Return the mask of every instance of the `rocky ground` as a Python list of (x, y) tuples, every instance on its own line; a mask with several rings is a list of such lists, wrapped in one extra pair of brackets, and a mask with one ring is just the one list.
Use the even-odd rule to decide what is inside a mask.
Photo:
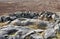
[(60, 16), (55, 13), (46, 11), (40, 12), (42, 13), (30, 12), (31, 11), (28, 12), (24, 11), (26, 12), (22, 12), (18, 11), (20, 12), (16, 12), (12, 14), (13, 13), (6, 15), (4, 15), (0, 16), (0, 39), (59, 39), (60, 37)]
[[(0, 19), (0, 39), (60, 39), (60, 0), (0, 0), (0, 16), (1, 14)], [(54, 12), (58, 13), (58, 14), (57, 16)], [(15, 13), (16, 14), (11, 14), (11, 13)], [(41, 12), (43, 11), (45, 11), (47, 12)], [(50, 11), (51, 12), (48, 12), (46, 11)], [(27, 12), (24, 12), (25, 11)]]

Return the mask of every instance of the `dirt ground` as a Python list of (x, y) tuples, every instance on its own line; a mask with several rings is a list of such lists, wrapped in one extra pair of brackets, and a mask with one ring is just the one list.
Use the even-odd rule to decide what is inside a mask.
[(47, 11), (56, 12), (60, 12), (60, 0), (0, 0), (0, 14), (10, 13), (8, 12), (12, 13), (16, 11), (34, 11), (36, 12), (45, 11), (43, 10)]

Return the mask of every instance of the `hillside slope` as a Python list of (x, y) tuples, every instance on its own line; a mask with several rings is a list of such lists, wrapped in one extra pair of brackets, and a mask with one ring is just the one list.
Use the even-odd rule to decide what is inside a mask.
[(40, 11), (47, 10), (48, 11), (59, 12), (60, 10), (60, 0), (0, 0), (0, 14), (5, 13), (18, 11), (26, 11), (24, 10), (29, 11), (37, 11), (35, 12)]

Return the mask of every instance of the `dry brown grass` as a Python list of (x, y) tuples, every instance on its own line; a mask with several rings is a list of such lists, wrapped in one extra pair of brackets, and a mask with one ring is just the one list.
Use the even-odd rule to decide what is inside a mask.
[(2, 27), (9, 24), (7, 23), (9, 22), (4, 22), (3, 24), (1, 21), (0, 26), (1, 27)]

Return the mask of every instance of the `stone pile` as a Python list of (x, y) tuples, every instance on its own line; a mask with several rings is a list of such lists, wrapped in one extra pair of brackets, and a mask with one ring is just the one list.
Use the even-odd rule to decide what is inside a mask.
[[(37, 13), (33, 12), (34, 13), (30, 12), (16, 12), (12, 14), (10, 14), (7, 16), (0, 16), (0, 22), (3, 22), (1, 23), (9, 21), (8, 24), (9, 25), (6, 25), (0, 28), (0, 39), (47, 39), (51, 38), (51, 39), (55, 37), (56, 38), (58, 37), (56, 35), (59, 30), (60, 32), (60, 20), (59, 16), (55, 13), (45, 11), (41, 13)], [(30, 25), (32, 25), (36, 24), (37, 25), (36, 28), (37, 26), (38, 28), (36, 29), (32, 28), (34, 29), (30, 28), (29, 24)], [(46, 20), (40, 20), (39, 17), (42, 19), (43, 17), (43, 19), (46, 18), (48, 20), (44, 21)], [(49, 20), (52, 20), (53, 18), (54, 22), (50, 22)], [(43, 29), (41, 29), (41, 27), (46, 28), (45, 30)], [(34, 26), (32, 27), (36, 27), (35, 26)], [(27, 26), (28, 26), (28, 27), (27, 28)]]

